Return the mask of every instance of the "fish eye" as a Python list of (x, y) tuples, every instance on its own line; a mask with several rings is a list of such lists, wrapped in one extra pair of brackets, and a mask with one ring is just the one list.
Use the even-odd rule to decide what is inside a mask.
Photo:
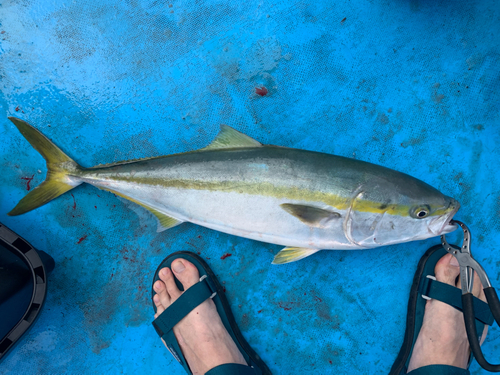
[(427, 216), (428, 212), (425, 210), (420, 210), (417, 214), (417, 215), (419, 218), (423, 218), (423, 217)]
[(423, 207), (418, 207), (414, 210), (414, 214), (413, 216), (418, 219), (422, 219), (428, 216), (430, 211), (429, 207), (425, 206), (421, 206)]

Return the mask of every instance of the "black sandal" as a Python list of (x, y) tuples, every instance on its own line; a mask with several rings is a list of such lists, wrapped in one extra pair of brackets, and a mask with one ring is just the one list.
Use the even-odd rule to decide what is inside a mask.
[[(212, 298), (223, 323), (247, 362), (247, 366), (239, 364), (223, 364), (212, 369), (205, 374), (210, 375), (256, 375), (271, 374), (268, 367), (249, 345), (243, 337), (234, 318), (224, 292), (214, 273), (202, 258), (191, 252), (181, 251), (169, 255), (156, 270), (153, 280), (153, 285), (159, 278), (159, 271), (166, 266), (170, 268), (173, 261), (180, 258), (188, 260), (196, 266), (200, 275), (200, 281), (188, 289), (152, 323), (158, 334), (164, 341), (167, 347), (176, 360), (182, 365), (188, 374), (192, 373), (183, 355), (173, 331), (173, 327), (190, 312), (196, 307), (207, 299)], [(181, 283), (175, 279), (178, 289), (183, 290)], [(152, 288), (152, 298), (156, 294)], [(156, 314), (156, 307), (153, 302), (154, 309)]]

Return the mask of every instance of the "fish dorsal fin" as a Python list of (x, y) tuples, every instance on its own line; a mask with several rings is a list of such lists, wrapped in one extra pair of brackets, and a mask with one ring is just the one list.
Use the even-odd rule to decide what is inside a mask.
[(155, 216), (158, 220), (157, 232), (161, 232), (176, 226), (182, 223), (183, 221), (174, 218), (162, 213), (155, 209), (134, 199), (116, 191), (109, 189), (105, 189), (101, 188), (102, 190), (106, 190), (122, 198), (132, 202), (144, 208)]
[(304, 205), (290, 204), (285, 203), (280, 205), (280, 207), (306, 224), (310, 226), (319, 227), (323, 227), (331, 220), (340, 218), (341, 216), (339, 213), (311, 206)]
[(288, 247), (281, 250), (275, 257), (272, 264), (284, 264), (300, 260), (317, 252), (321, 249), (315, 249), (295, 247)]
[(261, 147), (262, 145), (261, 143), (246, 135), (226, 125), (221, 125), (220, 132), (216, 137), (211, 144), (200, 150), (210, 150), (223, 149), (238, 148)]
[(143, 161), (161, 158), (161, 156), (159, 157), (146, 157), (142, 158), (132, 159), (116, 162), (100, 164), (99, 164), (87, 169), (94, 169), (110, 167), (138, 162)]

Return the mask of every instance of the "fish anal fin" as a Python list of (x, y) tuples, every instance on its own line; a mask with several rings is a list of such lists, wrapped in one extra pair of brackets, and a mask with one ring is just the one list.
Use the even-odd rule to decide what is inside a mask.
[(141, 205), (149, 211), (157, 218), (159, 222), (158, 223), (157, 232), (161, 232), (165, 230), (169, 229), (181, 224), (183, 222), (172, 217), (162, 213), (154, 209), (148, 208), (147, 206), (143, 205)]
[(295, 204), (290, 204), (286, 203), (280, 205), (284, 210), (297, 218), (307, 225), (317, 227), (324, 227), (330, 220), (339, 218), (342, 216), (337, 212), (331, 211), (311, 206)]
[(158, 219), (158, 223), (157, 232), (161, 232), (168, 229), (172, 228), (184, 222), (179, 220), (160, 212), (157, 210), (145, 204), (123, 194), (113, 190), (109, 189), (102, 189), (112, 193), (122, 198), (132, 202), (144, 208), (151, 213)]
[(226, 125), (222, 125), (219, 133), (210, 145), (199, 150), (212, 150), (221, 149), (238, 148), (261, 147), (262, 145), (261, 143), (246, 135)]
[(300, 260), (317, 252), (321, 249), (302, 248), (298, 247), (288, 247), (281, 250), (274, 258), (272, 264), (284, 264)]

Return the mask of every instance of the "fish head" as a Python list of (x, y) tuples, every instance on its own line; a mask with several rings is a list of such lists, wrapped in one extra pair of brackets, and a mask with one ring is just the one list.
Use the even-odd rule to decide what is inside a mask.
[(443, 194), (437, 190), (421, 181), (405, 175), (410, 178), (401, 184), (389, 186), (379, 186), (374, 192), (360, 191), (352, 201), (344, 226), (344, 231), (350, 242), (365, 248), (369, 248), (425, 239), (452, 232), (457, 229), (457, 225), (450, 223), (460, 206), (459, 202), (454, 199)]

